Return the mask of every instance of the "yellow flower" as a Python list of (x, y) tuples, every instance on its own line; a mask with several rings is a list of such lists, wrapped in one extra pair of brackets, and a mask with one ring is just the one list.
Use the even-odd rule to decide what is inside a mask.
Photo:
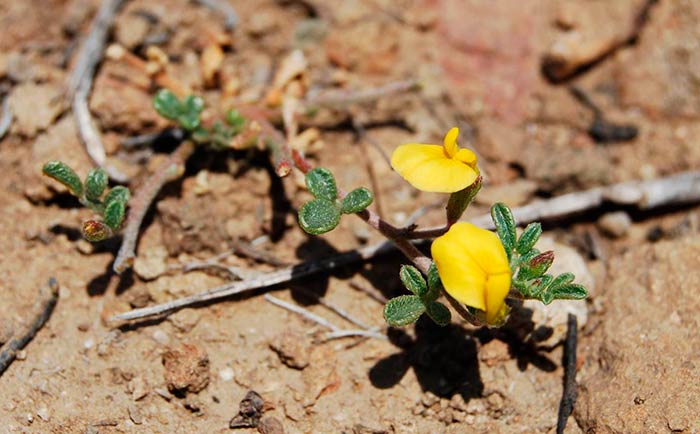
[(401, 176), (417, 189), (430, 192), (451, 193), (459, 191), (469, 186), (476, 180), (479, 173), (477, 166), (477, 157), (471, 150), (459, 148), (456, 142), (459, 132), (458, 128), (452, 128), (445, 136), (443, 146), (430, 144), (405, 144), (396, 148), (391, 159), (391, 165)]
[(430, 249), (445, 290), (454, 298), (465, 305), (485, 311), (487, 323), (493, 325), (503, 320), (508, 311), (505, 300), (511, 286), (511, 272), (505, 250), (496, 234), (467, 223), (456, 223), (443, 235), (435, 239)]

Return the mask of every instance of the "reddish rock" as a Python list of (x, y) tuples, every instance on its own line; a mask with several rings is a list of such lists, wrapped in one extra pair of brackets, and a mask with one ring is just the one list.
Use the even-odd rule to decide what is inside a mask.
[(162, 356), (162, 362), (165, 369), (165, 379), (169, 390), (174, 393), (180, 393), (187, 392), (196, 393), (204, 389), (208, 384), (210, 379), (209, 364), (208, 356), (204, 350), (192, 344), (183, 344), (178, 347), (168, 349)]

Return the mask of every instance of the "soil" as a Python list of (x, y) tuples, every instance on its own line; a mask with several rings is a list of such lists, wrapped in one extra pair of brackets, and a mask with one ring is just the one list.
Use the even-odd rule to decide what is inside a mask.
[[(344, 329), (357, 328), (319, 303), (315, 293), (369, 326), (383, 327), (382, 305), (359, 288), (371, 288), (388, 298), (402, 293), (397, 271), (405, 259), (396, 254), (220, 302), (183, 310), (162, 319), (116, 329), (105, 320), (114, 314), (216, 287), (231, 278), (227, 273), (181, 272), (182, 265), (254, 242), (257, 260), (243, 254), (227, 256), (224, 264), (249, 274), (381, 241), (358, 218), (344, 217), (335, 232), (317, 238), (306, 235), (296, 224), (296, 210), (310, 197), (297, 173), (280, 181), (264, 152), (199, 150), (189, 161), (183, 178), (166, 185), (144, 223), (135, 270), (118, 277), (111, 270), (120, 238), (91, 245), (80, 239), (80, 225), (91, 213), (40, 172), (44, 161), (60, 158), (83, 175), (93, 166), (81, 143), (69, 105), (61, 97), (77, 51), (99, 5), (97, 0), (0, 1), (0, 95), (7, 98), (14, 119), (0, 146), (0, 340), (6, 340), (27, 321), (42, 286), (53, 276), (60, 284), (58, 305), (49, 320), (0, 379), (0, 433), (43, 433), (554, 433), (562, 394), (564, 313), (575, 312), (579, 318), (578, 401), (564, 433), (700, 433), (697, 414), (700, 341), (697, 334), (699, 215), (694, 204), (645, 212), (609, 207), (546, 225), (547, 243), (556, 247), (558, 267), (575, 270), (591, 291), (586, 302), (521, 307), (503, 330), (477, 329), (455, 319), (443, 329), (421, 319), (414, 327), (387, 330), (388, 339), (348, 338), (322, 342), (323, 328), (264, 299), (264, 292), (303, 306)], [(143, 59), (156, 59), (152, 45), (168, 56), (166, 71), (186, 88), (204, 97), (210, 114), (223, 112), (234, 101), (275, 103), (273, 79), (292, 50), (300, 49), (306, 61), (299, 84), (310, 92), (332, 88), (361, 89), (417, 78), (422, 90), (331, 110), (323, 109), (301, 129), (316, 128), (321, 139), (306, 150), (312, 163), (332, 169), (341, 187), (370, 186), (377, 198), (373, 207), (390, 221), (400, 225), (420, 206), (429, 207), (418, 223), (425, 227), (442, 224), (443, 209), (430, 206), (443, 197), (415, 191), (391, 170), (383, 156), (405, 142), (438, 143), (449, 127), (460, 126), (460, 143), (477, 151), (486, 186), (467, 216), (479, 215), (498, 199), (514, 206), (538, 199), (623, 181), (651, 179), (700, 168), (700, 47), (697, 43), (700, 2), (689, 0), (542, 0), (526, 4), (517, 0), (473, 0), (231, 1), (240, 21), (229, 31), (220, 13), (188, 0), (129, 0), (119, 9), (109, 40)], [(145, 72), (110, 56), (96, 71), (89, 107), (104, 141), (109, 162), (132, 177), (131, 189), (137, 188), (174, 147), (173, 140), (142, 147), (125, 147), (121, 140), (168, 127), (149, 104), (156, 87)], [(608, 123), (635, 127), (635, 137), (609, 143), (589, 133), (596, 114), (570, 92), (573, 85), (591, 97)], [(224, 46), (220, 65), (211, 44)], [(263, 399), (243, 401), (252, 389)], [(365, 137), (352, 126), (364, 124)]]

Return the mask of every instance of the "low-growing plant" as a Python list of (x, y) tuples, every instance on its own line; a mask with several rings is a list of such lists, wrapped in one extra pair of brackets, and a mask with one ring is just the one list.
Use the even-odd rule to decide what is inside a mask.
[[(554, 251), (540, 252), (535, 246), (542, 232), (540, 223), (530, 223), (518, 237), (513, 213), (505, 204), (495, 203), (490, 210), (496, 233), (459, 220), (479, 192), (482, 182), (475, 153), (457, 145), (458, 130), (454, 127), (447, 133), (442, 144), (403, 144), (394, 150), (390, 164), (406, 181), (419, 190), (447, 194), (445, 226), (421, 232), (414, 227), (401, 228), (391, 225), (367, 208), (373, 203), (373, 195), (367, 188), (357, 187), (346, 194), (338, 185), (330, 169), (311, 166), (301, 153), (287, 149), (262, 134), (259, 123), (234, 110), (227, 111), (223, 120), (204, 125), (201, 116), (205, 105), (199, 97), (191, 96), (181, 99), (168, 90), (161, 90), (154, 96), (153, 105), (159, 114), (177, 124), (185, 133), (185, 140), (217, 149), (239, 148), (243, 142), (268, 143), (276, 163), (277, 173), (283, 176), (294, 167), (305, 174), (306, 187), (313, 197), (298, 209), (298, 223), (310, 235), (320, 235), (336, 229), (343, 215), (355, 214), (395, 244), (412, 263), (401, 266), (399, 278), (409, 293), (390, 299), (384, 309), (384, 317), (390, 326), (407, 326), (424, 314), (443, 327), (451, 321), (451, 310), (439, 300), (443, 297), (461, 317), (474, 324), (495, 327), (505, 325), (511, 309), (506, 299), (536, 299), (547, 305), (556, 299), (584, 299), (587, 295), (585, 288), (574, 282), (574, 274), (566, 273), (556, 276), (547, 273), (554, 260)], [(107, 192), (107, 175), (100, 169), (91, 170), (83, 183), (74, 171), (61, 162), (51, 161), (44, 166), (44, 173), (65, 185), (82, 203), (99, 215), (99, 219), (88, 219), (83, 226), (84, 238), (94, 241), (105, 239), (120, 229), (130, 195), (126, 188), (117, 186)], [(416, 248), (411, 240), (433, 238), (430, 258)]]

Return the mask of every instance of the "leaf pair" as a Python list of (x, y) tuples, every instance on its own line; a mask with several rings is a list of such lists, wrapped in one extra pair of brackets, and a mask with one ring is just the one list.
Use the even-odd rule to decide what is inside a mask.
[(163, 117), (178, 122), (183, 129), (190, 131), (195, 131), (200, 125), (200, 115), (205, 107), (202, 98), (191, 95), (181, 100), (172, 92), (166, 89), (160, 89), (153, 98), (153, 105), (157, 112)]
[(350, 214), (360, 212), (372, 203), (373, 197), (370, 191), (363, 187), (353, 190), (340, 201), (338, 199), (337, 185), (333, 175), (327, 168), (314, 168), (306, 174), (305, 182), (308, 190), (316, 197), (302, 206), (299, 211), (299, 225), (309, 234), (318, 235), (331, 231), (338, 225), (342, 214)]
[(108, 183), (108, 177), (105, 171), (100, 168), (91, 170), (86, 177), (84, 183), (73, 169), (61, 161), (48, 161), (43, 167), (43, 173), (66, 186), (72, 195), (77, 197), (84, 206), (88, 207), (101, 216), (101, 220), (88, 220), (83, 225), (83, 236), (90, 241), (101, 241), (111, 236), (113, 232), (119, 229), (124, 220), (127, 202), (130, 198), (130, 192), (126, 187), (117, 186), (108, 191), (102, 201), (102, 197), (107, 189)]
[(541, 223), (530, 223), (523, 231), (519, 238), (517, 238), (515, 222), (512, 213), (508, 207), (501, 203), (496, 203), (491, 210), (492, 218), (496, 227), (496, 231), (508, 257), (513, 275), (513, 286), (520, 292), (523, 297), (537, 299), (548, 305), (555, 299), (583, 299), (587, 297), (587, 291), (582, 285), (573, 283), (575, 276), (571, 273), (564, 273), (556, 277), (546, 273), (554, 261), (554, 251), (541, 252), (534, 247), (542, 233)]
[(441, 326), (446, 326), (451, 321), (451, 314), (448, 308), (440, 302), (436, 301), (440, 293), (441, 282), (434, 263), (429, 270), (427, 283), (418, 269), (409, 265), (402, 266), (400, 272), (400, 279), (405, 286), (413, 295), (403, 295), (390, 299), (385, 306), (384, 311), (385, 320), (392, 326), (405, 326), (418, 320), (424, 312), (436, 323)]

